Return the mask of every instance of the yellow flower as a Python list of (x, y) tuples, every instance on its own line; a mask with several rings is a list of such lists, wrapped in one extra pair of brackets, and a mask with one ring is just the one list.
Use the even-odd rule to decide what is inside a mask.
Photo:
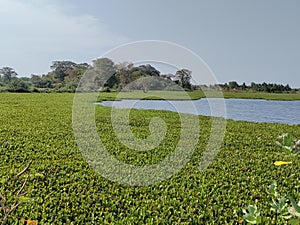
[(38, 221), (28, 219), (26, 220), (25, 218), (21, 218), (21, 222), (24, 224), (33, 225), (37, 225), (38, 223)]
[(278, 166), (291, 164), (292, 162), (281, 161), (277, 161), (273, 163), (275, 164), (274, 165)]

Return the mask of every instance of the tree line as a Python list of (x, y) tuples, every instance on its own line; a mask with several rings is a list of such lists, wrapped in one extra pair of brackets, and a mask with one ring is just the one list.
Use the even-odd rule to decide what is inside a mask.
[(265, 83), (267, 82), (259, 83), (251, 82), (248, 86), (245, 82), (241, 84), (239, 84), (235, 81), (230, 81), (230, 82), (222, 84), (206, 85), (201, 85), (193, 86), (194, 89), (209, 90), (217, 90), (231, 92), (256, 92), (277, 93), (295, 93), (300, 92), (300, 88), (291, 88), (288, 83), (287, 85), (272, 83)]
[(260, 92), (279, 93), (296, 92), (300, 89), (292, 89), (287, 83), (286, 85), (271, 83), (252, 83), (248, 85), (244, 83), (238, 84), (235, 80), (224, 84), (204, 85), (194, 85), (191, 83), (192, 77), (192, 71), (185, 69), (180, 69), (174, 74), (163, 74), (153, 66), (149, 64), (141, 65), (137, 66), (130, 62), (114, 63), (110, 58), (100, 58), (92, 61), (91, 65), (87, 63), (77, 63), (70, 61), (54, 61), (50, 67), (50, 71), (46, 74), (40, 75), (32, 74), (31, 77), (19, 77), (16, 71), (10, 67), (4, 67), (0, 69), (0, 91), (21, 92), (75, 92), (82, 77), (88, 71), (92, 71), (96, 73), (94, 82), (98, 84), (102, 91), (121, 90), (142, 90), (146, 92), (149, 90), (178, 90), (178, 88), (182, 88), (186, 90), (200, 89), (204, 90), (211, 89), (220, 89), (224, 91), (245, 91)]
[(293, 91), (297, 91), (292, 89), (287, 83), (286, 85), (273, 83), (265, 83), (267, 82), (259, 83), (251, 82), (251, 84), (249, 85), (244, 84), (246, 83), (238, 84), (236, 81), (232, 81), (224, 84), (219, 84), (219, 85), (223, 90), (228, 91), (246, 91), (259, 92), (278, 93), (287, 93)]
[[(17, 73), (12, 67), (4, 67), (0, 69), (0, 91), (21, 92), (27, 92), (31, 91), (36, 92), (48, 91), (67, 92), (75, 92), (78, 85), (85, 72), (90, 71), (96, 72), (95, 81), (99, 83), (102, 91), (120, 90), (124, 89), (133, 90), (139, 89), (143, 91), (169, 89), (180, 87), (186, 89), (192, 89), (191, 78), (192, 71), (185, 69), (178, 70), (175, 74), (161, 74), (161, 72), (150, 64), (136, 66), (132, 63), (124, 62), (116, 64), (109, 58), (100, 58), (92, 61), (92, 65), (85, 63), (77, 63), (70, 61), (54, 61), (50, 67), (50, 70), (47, 74), (39, 75), (32, 74), (31, 77), (23, 77), (19, 78)], [(100, 82), (107, 76), (109, 77), (104, 84)]]

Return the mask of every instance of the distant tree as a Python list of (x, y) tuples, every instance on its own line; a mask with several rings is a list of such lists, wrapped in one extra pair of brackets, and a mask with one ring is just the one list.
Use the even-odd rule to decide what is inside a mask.
[(91, 68), (91, 66), (87, 63), (79, 63), (81, 64), (77, 64), (77, 68), (86, 69)]
[(32, 74), (31, 77), (31, 81), (35, 86), (39, 84), (39, 82), (43, 81), (42, 80), (41, 76)]
[(291, 91), (292, 89), (289, 85), (288, 83), (284, 88), (286, 92), (287, 91)]
[(279, 93), (292, 91), (292, 90), (288, 84), (285, 86), (281, 84), (272, 83), (268, 83), (264, 82), (260, 84), (259, 83), (257, 84), (253, 82), (252, 82), (250, 86), (251, 90), (254, 91), (262, 92), (275, 93)]
[(252, 81), (250, 86), (253, 92), (254, 91), (258, 91), (259, 87), (258, 89), (258, 84), (257, 84), (253, 82)]
[(215, 89), (217, 85), (218, 86), (220, 87), (222, 91), (229, 91), (229, 87), (227, 83), (223, 83), (225, 84), (218, 84), (211, 86), (213, 85), (210, 85), (210, 89)]
[(49, 80), (47, 76), (44, 76), (34, 75), (32, 73), (31, 78), (31, 83), (32, 83), (34, 87), (39, 88), (53, 88), (53, 86), (51, 80)]
[(166, 80), (171, 81), (172, 81), (172, 77), (174, 77), (174, 75), (170, 73), (168, 74), (164, 74), (160, 75), (160, 77)]
[(243, 84), (239, 87), (243, 90), (246, 90), (248, 87), (244, 81)]
[(118, 89), (121, 90), (123, 88), (132, 81), (131, 77), (130, 76), (130, 70), (132, 70), (133, 66), (133, 64), (132, 63), (124, 62), (123, 63), (119, 63), (117, 66), (117, 71), (116, 69), (118, 79), (119, 81)]
[(56, 79), (63, 81), (65, 76), (67, 76), (66, 71), (73, 69), (77, 67), (77, 64), (73, 62), (69, 61), (54, 61), (52, 65), (50, 67), (53, 71)]
[(89, 68), (89, 65), (85, 63), (78, 64), (71, 61), (54, 61), (52, 65), (49, 67), (53, 70), (54, 76), (54, 77), (60, 81), (64, 81), (64, 77), (65, 79), (66, 75), (67, 77), (69, 72), (75, 69), (81, 69), (85, 70)]
[(175, 76), (179, 78), (179, 83), (183, 89), (184, 88), (191, 89), (191, 85), (190, 81), (192, 77), (191, 74), (193, 72), (187, 69), (181, 69), (176, 72)]
[(228, 84), (229, 89), (232, 90), (238, 89), (239, 87), (238, 83), (235, 81), (230, 81)]
[(149, 64), (145, 64), (147, 65), (142, 65), (138, 67), (134, 67), (137, 69), (140, 71), (141, 71), (141, 73), (151, 76), (158, 76), (156, 77), (160, 76), (160, 71), (159, 71), (154, 67)]
[(268, 87), (267, 83), (263, 82), (260, 86), (261, 86), (260, 89), (260, 91), (266, 92), (270, 92), (269, 85)]
[(97, 86), (102, 88), (105, 86), (112, 88), (112, 87), (116, 86), (118, 82), (118, 78), (116, 76), (116, 67), (114, 63), (111, 59), (107, 58), (98, 58), (100, 59), (93, 60), (93, 64), (92, 67), (94, 72), (96, 72), (96, 75), (95, 82), (97, 82)]
[(11, 81), (8, 85), (8, 91), (13, 92), (27, 92), (29, 91), (30, 83), (25, 81), (21, 79), (15, 79)]
[(82, 68), (78, 67), (80, 68), (76, 68), (66, 71), (66, 76), (64, 78), (64, 82), (67, 84), (71, 83), (76, 84), (78, 84), (83, 75), (86, 71), (86, 68)]
[(17, 77), (18, 74), (17, 74), (13, 68), (7, 67), (2, 67), (4, 68), (0, 69), (0, 76), (1, 76), (3, 81), (6, 83), (10, 82), (13, 78)]

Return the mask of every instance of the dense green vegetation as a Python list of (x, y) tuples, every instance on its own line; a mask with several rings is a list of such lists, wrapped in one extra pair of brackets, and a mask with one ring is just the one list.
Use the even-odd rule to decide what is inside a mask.
[(272, 83), (265, 83), (267, 82), (259, 83), (251, 82), (250, 86), (244, 83), (243, 84), (239, 84), (235, 81), (230, 81), (230, 82), (223, 84), (221, 84), (217, 85), (223, 89), (221, 90), (228, 91), (232, 91), (230, 90), (239, 91), (237, 90), (244, 91), (262, 92), (273, 93), (281, 93), (294, 91), (287, 83), (287, 85)]
[(51, 71), (41, 76), (32, 74), (30, 78), (19, 78), (17, 73), (13, 68), (7, 67), (0, 68), (0, 91), (21, 92), (27, 92), (31, 91), (38, 92), (75, 92), (80, 80), (86, 72), (95, 74), (93, 82), (97, 85), (99, 89), (110, 91), (111, 89), (116, 90), (142, 90), (146, 92), (149, 90), (168, 90), (173, 89), (178, 90), (178, 86), (185, 89), (191, 89), (192, 87), (190, 82), (192, 70), (184, 69), (179, 70), (174, 74), (161, 74), (159, 70), (149, 64), (136, 66), (132, 63), (123, 63), (115, 64), (111, 59), (105, 58), (100, 58), (93, 61), (92, 65), (85, 63), (78, 64), (71, 61), (54, 61), (50, 67)]
[(152, 90), (173, 90), (177, 91), (182, 88), (186, 90), (199, 90), (208, 91), (217, 90), (226, 92), (269, 93), (299, 93), (300, 89), (295, 88), (293, 89), (287, 84), (265, 83), (267, 82), (259, 83), (251, 82), (250, 86), (244, 83), (239, 85), (236, 81), (231, 81), (227, 83), (210, 85), (200, 84), (193, 84), (192, 79), (198, 75), (192, 73), (194, 72), (184, 68), (177, 70), (175, 74), (163, 74), (156, 68), (152, 65), (148, 64), (137, 65), (125, 62), (117, 63), (108, 58), (99, 58), (94, 60), (90, 66), (88, 63), (77, 63), (70, 61), (53, 61), (48, 73), (40, 75), (31, 74), (31, 77), (24, 77), (18, 78), (18, 74), (12, 67), (4, 67), (0, 69), (0, 92), (10, 92), (74, 92), (84, 74), (92, 72), (95, 76), (93, 81), (98, 87), (98, 89), (107, 92), (124, 90), (122, 91), (142, 90), (144, 93)]
[[(33, 162), (28, 172), (31, 174), (25, 188), (27, 200), (14, 211), (6, 224), (12, 224), (22, 218), (36, 220), (41, 224), (235, 224), (244, 217), (241, 209), (246, 209), (248, 205), (254, 203), (258, 206), (266, 220), (266, 224), (270, 224), (272, 214), (268, 204), (270, 200), (266, 190), (272, 181), (276, 179), (280, 193), (286, 196), (293, 195), (296, 200), (300, 200), (300, 186), (299, 181), (300, 157), (289, 154), (275, 143), (276, 137), (286, 132), (300, 140), (300, 125), (292, 125), (228, 121), (225, 139), (218, 156), (206, 171), (199, 171), (199, 163), (210, 132), (210, 117), (199, 116), (201, 128), (199, 143), (194, 155), (185, 168), (171, 178), (158, 184), (142, 187), (127, 187), (108, 181), (90, 168), (83, 158), (75, 143), (72, 127), (72, 109), (73, 93), (44, 93), (12, 94), (0, 93), (0, 193), (7, 197), (8, 204), (25, 179), (16, 180), (12, 178), (32, 160)], [(131, 151), (122, 145), (115, 136), (111, 126), (109, 107), (97, 106), (96, 119), (99, 134), (105, 144), (116, 157), (128, 163), (144, 165), (155, 162), (172, 152), (180, 133), (177, 114), (172, 112), (131, 110), (131, 124), (134, 134), (144, 138), (149, 134), (148, 124), (152, 117), (159, 116), (164, 119), (168, 125), (167, 137), (156, 149), (148, 153)], [(293, 163), (285, 166), (275, 166), (273, 162), (282, 160)], [(285, 224), (282, 219), (277, 224)]]

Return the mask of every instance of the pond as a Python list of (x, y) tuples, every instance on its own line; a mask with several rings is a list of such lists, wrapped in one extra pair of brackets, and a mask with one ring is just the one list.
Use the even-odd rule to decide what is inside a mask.
[[(226, 107), (226, 113), (224, 113), (224, 103), (222, 99), (212, 98), (208, 99), (203, 97), (202, 99), (189, 101), (180, 101), (158, 100), (133, 100), (111, 101), (106, 101), (99, 103), (100, 105), (121, 108), (149, 109), (158, 110), (163, 110), (176, 111), (182, 113), (196, 113), (197, 115), (225, 117), (227, 119), (240, 120), (254, 122), (268, 122), (290, 124), (300, 124), (300, 101), (286, 101), (272, 100), (250, 99), (224, 99)], [(192, 101), (195, 109), (191, 110), (190, 107)], [(210, 105), (213, 105), (213, 110), (211, 110)], [(221, 106), (218, 108), (218, 104)]]

